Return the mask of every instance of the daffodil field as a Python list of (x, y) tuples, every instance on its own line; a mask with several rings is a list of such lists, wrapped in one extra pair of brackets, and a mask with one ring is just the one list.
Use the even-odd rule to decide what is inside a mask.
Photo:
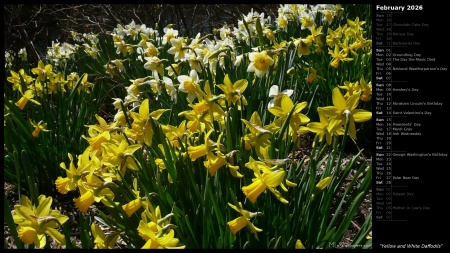
[[(53, 241), (61, 248), (104, 249), (121, 248), (232, 249), (255, 248), (292, 249), (325, 249), (338, 247), (372, 185), (372, 161), (363, 154), (363, 146), (345, 162), (346, 147), (370, 136), (372, 77), (371, 5), (307, 4), (280, 4), (277, 17), (254, 11), (242, 16), (238, 23), (216, 28), (208, 34), (197, 34), (194, 38), (185, 37), (174, 25), (119, 24), (107, 34), (73, 33), (71, 42), (54, 42), (37, 64), (29, 62), (26, 50), (5, 54), (4, 115), (4, 181), (17, 186), (19, 201), (11, 204), (5, 195), (4, 204), (5, 222), (10, 229), (17, 248), (48, 248)], [(349, 248), (371, 248), (372, 219), (370, 213), (349, 244)], [(67, 210), (55, 208), (56, 199), (69, 202), (79, 215), (70, 218)], [(74, 237), (71, 232), (75, 225), (79, 234)]]

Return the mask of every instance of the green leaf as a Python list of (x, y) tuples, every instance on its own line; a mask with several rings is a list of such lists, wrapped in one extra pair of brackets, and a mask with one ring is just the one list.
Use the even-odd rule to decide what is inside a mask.
[(23, 245), (21, 240), (19, 239), (18, 235), (11, 211), (9, 206), (9, 202), (5, 191), (4, 194), (4, 218), (6, 222), (6, 223), (10, 229), (12, 235), (14, 240), (14, 242), (17, 247), (17, 249), (23, 249)]

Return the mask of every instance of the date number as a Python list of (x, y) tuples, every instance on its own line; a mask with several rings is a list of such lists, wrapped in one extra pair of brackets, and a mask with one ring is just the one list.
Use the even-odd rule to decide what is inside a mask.
[(423, 6), (421, 5), (407, 5), (407, 10), (423, 10)]

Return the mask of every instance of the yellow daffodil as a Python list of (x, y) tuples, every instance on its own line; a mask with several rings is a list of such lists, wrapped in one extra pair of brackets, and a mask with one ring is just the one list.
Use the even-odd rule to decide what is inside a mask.
[(294, 142), (296, 141), (298, 134), (303, 134), (309, 131), (306, 127), (302, 127), (302, 125), (306, 125), (310, 120), (307, 116), (299, 112), (307, 107), (307, 101), (294, 105), (292, 101), (288, 96), (283, 96), (281, 101), (280, 106), (275, 106), (268, 108), (269, 112), (278, 117), (276, 120), (276, 124), (280, 126), (286, 120), (288, 116), (292, 110), (292, 115), (290, 115), (289, 124), (289, 135), (291, 135)]
[(295, 244), (295, 249), (305, 249), (304, 245), (303, 244), (300, 239), (298, 239)]
[(32, 90), (26, 90), (25, 93), (23, 93), (21, 98), (15, 103), (22, 111), (28, 102), (29, 101), (33, 102), (34, 104), (41, 105), (39, 102), (33, 99), (34, 97), (34, 93), (36, 93)]
[(76, 72), (73, 72), (69, 74), (66, 78), (67, 82), (66, 85), (70, 91), (71, 90), (76, 86), (76, 85), (79, 79), (80, 78)]
[(142, 201), (140, 195), (139, 197), (140, 191), (137, 190), (137, 180), (138, 179), (134, 178), (133, 183), (134, 190), (132, 190), (135, 195), (136, 198), (132, 200), (126, 204), (122, 205), (122, 207), (128, 216), (129, 217), (141, 207), (143, 202)]
[(207, 155), (207, 161), (204, 161), (204, 165), (208, 170), (208, 171), (211, 176), (215, 176), (214, 175), (218, 169), (227, 164), (226, 160), (226, 156), (219, 151), (216, 151), (215, 155), (211, 150)]
[(369, 101), (369, 98), (372, 93), (372, 84), (369, 82), (368, 84), (365, 80), (364, 77), (361, 77), (360, 81), (361, 91), (361, 95), (360, 99), (365, 102)]
[(88, 126), (88, 133), (90, 137), (87, 137), (83, 135), (81, 137), (88, 141), (91, 149), (91, 152), (95, 154), (96, 156), (100, 156), (102, 151), (102, 143), (111, 140), (111, 135), (109, 130), (111, 130), (113, 126), (108, 125), (105, 120), (101, 117), (97, 115), (95, 115), (96, 118), (99, 123), (100, 124), (92, 125), (86, 125), (87, 128)]
[(347, 90), (346, 94), (344, 96), (345, 99), (348, 99), (351, 95), (355, 94), (359, 94), (360, 92), (360, 88), (359, 83), (358, 81), (354, 82), (345, 81), (343, 86), (337, 86), (342, 89)]
[(323, 42), (322, 37), (325, 34), (321, 33), (323, 27), (321, 26), (316, 28), (315, 24), (314, 26), (313, 24), (310, 30), (311, 32), (311, 34), (307, 36), (307, 39), (312, 40), (310, 41), (314, 42), (315, 50), (316, 53), (322, 53)]
[(338, 87), (333, 89), (332, 98), (333, 106), (321, 107), (320, 106), (318, 110), (326, 116), (330, 118), (330, 121), (328, 127), (328, 132), (332, 133), (342, 127), (346, 122), (347, 113), (350, 119), (348, 134), (354, 139), (356, 139), (356, 131), (355, 122), (362, 122), (370, 120), (372, 117), (372, 112), (367, 111), (362, 109), (355, 109), (358, 105), (359, 99), (359, 94), (355, 94), (351, 96), (346, 100), (345, 99)]
[(317, 74), (318, 69), (317, 71), (315, 68), (311, 67), (307, 68), (304, 68), (304, 70), (307, 70), (309, 74), (308, 75), (305, 79), (308, 83), (312, 83), (316, 78), (321, 78), (319, 79), (325, 80), (322, 76), (318, 75)]
[(294, 40), (294, 44), (297, 48), (297, 53), (298, 57), (301, 57), (303, 55), (308, 55), (311, 53), (310, 48), (312, 42), (310, 39), (306, 38), (302, 38)]
[(224, 119), (226, 114), (215, 101), (219, 98), (218, 97), (208, 96), (208, 90), (205, 94), (202, 90), (201, 92), (202, 96), (199, 98), (199, 102), (193, 105), (188, 99), (188, 106), (194, 110), (188, 111), (184, 111), (178, 114), (178, 116), (185, 116), (188, 120), (186, 127), (192, 132), (197, 132), (201, 133), (207, 130), (213, 129), (213, 123), (214, 121), (218, 123), (222, 126), (225, 124)]
[(246, 197), (253, 203), (255, 203), (260, 194), (264, 192), (268, 188), (283, 204), (287, 204), (289, 202), (284, 198), (282, 197), (280, 192), (274, 188), (280, 186), (285, 176), (285, 171), (277, 169), (272, 171), (271, 167), (265, 163), (260, 161), (256, 161), (250, 156), (250, 161), (244, 165), (254, 171), (255, 178), (252, 179), (252, 183), (250, 185), (242, 187), (242, 190)]
[(313, 199), (326, 188), (331, 181), (331, 177), (328, 177), (324, 178), (317, 183), (314, 190), (312, 194), (312, 197)]
[(86, 213), (90, 206), (96, 202), (101, 202), (107, 206), (112, 207), (114, 206), (108, 202), (105, 197), (106, 196), (112, 200), (114, 199), (114, 193), (108, 187), (112, 186), (117, 187), (117, 185), (112, 182), (104, 182), (100, 180), (95, 176), (91, 173), (85, 177), (85, 181), (81, 184), (78, 187), (80, 191), (81, 196), (73, 200), (76, 206), (81, 212)]
[(34, 129), (32, 133), (32, 135), (34, 138), (38, 138), (39, 136), (40, 131), (46, 132), (50, 132), (52, 130), (48, 130), (46, 129), (47, 123), (43, 123), (43, 121), (39, 121), (37, 124), (32, 120), (30, 118), (30, 122)]
[(328, 28), (327, 33), (326, 40), (326, 44), (330, 47), (334, 47), (339, 44), (343, 35), (343, 27), (339, 26), (336, 30), (332, 30), (331, 28)]
[[(207, 112), (204, 110), (201, 112), (205, 114), (209, 114), (209, 118), (211, 119), (210, 123), (213, 123), (212, 120), (216, 121), (220, 126), (224, 126), (225, 124), (225, 120), (226, 114), (223, 110), (221, 106), (219, 105), (223, 99), (222, 95), (217, 96), (212, 93), (210, 88), (209, 81), (206, 81), (204, 85), (203, 92), (201, 89), (200, 91), (201, 97), (202, 97), (200, 102), (198, 103), (205, 103), (208, 109)], [(247, 104), (245, 99), (242, 95), (244, 105), (246, 105)], [(240, 107), (240, 100), (236, 100), (238, 101), (238, 110)], [(238, 81), (234, 84), (236, 84), (240, 81)]]
[(221, 133), (218, 138), (217, 143), (215, 143), (212, 147), (208, 149), (207, 155), (207, 159), (208, 160), (204, 161), (204, 166), (208, 169), (209, 175), (214, 176), (217, 170), (222, 167), (225, 166), (228, 168), (233, 177), (235, 177), (240, 178), (244, 176), (238, 172), (239, 168), (239, 166), (235, 166), (230, 164), (227, 160), (227, 159), (231, 154), (226, 155), (221, 152), (225, 149), (224, 147), (221, 143), (221, 139), (223, 135), (223, 133)]
[(66, 171), (66, 173), (67, 177), (62, 177), (60, 176), (56, 179), (55, 184), (57, 189), (59, 193), (63, 194), (67, 194), (70, 191), (72, 191), (76, 189), (82, 176), (83, 169), (80, 165), (77, 169), (73, 162), (73, 158), (72, 154), (68, 153), (68, 156), (70, 160), (69, 168), (68, 170), (64, 162), (60, 162), (60, 167)]
[(45, 65), (42, 61), (43, 60), (39, 60), (38, 64), (39, 65), (31, 70), (33, 74), (38, 75), (38, 78), (35, 80), (41, 81), (45, 81), (49, 74), (53, 72), (53, 66), (50, 64)]
[(345, 129), (341, 128), (336, 129), (334, 133), (329, 132), (328, 129), (329, 121), (328, 117), (324, 115), (322, 111), (318, 111), (320, 122), (311, 122), (307, 124), (307, 128), (312, 132), (316, 134), (314, 141), (312, 144), (312, 147), (315, 147), (316, 142), (322, 142), (324, 135), (328, 145), (331, 145), (331, 138), (332, 134), (344, 135), (344, 130)]
[(112, 249), (116, 248), (115, 245), (116, 242), (119, 237), (119, 235), (114, 233), (105, 235), (103, 231), (96, 223), (92, 223), (91, 228), (92, 234), (94, 238), (94, 249)]
[(86, 188), (80, 185), (79, 187), (81, 194), (81, 196), (75, 199), (74, 200), (75, 205), (81, 212), (86, 213), (90, 206), (95, 202), (93, 190), (86, 190)]
[(355, 20), (353, 20), (347, 19), (347, 22), (348, 26), (346, 30), (345, 28), (345, 35), (348, 37), (354, 37), (358, 35), (361, 32), (362, 28), (362, 27), (365, 23), (365, 21), (359, 21), (359, 17), (356, 17)]
[(26, 87), (31, 84), (31, 82), (35, 79), (27, 74), (24, 70), (25, 69), (20, 69), (18, 73), (12, 70), (10, 70), (11, 76), (7, 78), (7, 81), (13, 84), (13, 90), (19, 90), (21, 93), (22, 91), (22, 79), (24, 82)]
[(61, 245), (65, 245), (65, 237), (57, 229), (69, 219), (67, 216), (63, 215), (57, 210), (51, 210), (52, 198), (41, 195), (38, 198), (39, 203), (37, 207), (32, 204), (28, 197), (22, 195), (22, 204), (14, 206), (15, 213), (13, 216), (14, 222), (18, 225), (17, 229), (20, 240), (27, 244), (34, 244), (36, 248), (43, 248), (46, 244), (46, 234), (56, 240), (57, 243)]
[(77, 89), (79, 94), (82, 90), (83, 91), (87, 93), (90, 93), (90, 88), (94, 86), (94, 84), (88, 81), (88, 75), (86, 72), (83, 76)]
[(169, 219), (173, 216), (173, 213), (169, 214), (162, 218), (161, 217), (159, 206), (154, 209), (150, 202), (145, 211), (141, 215), (142, 219), (140, 220), (138, 228), (138, 232), (141, 237), (146, 243), (142, 247), (142, 249), (184, 249), (185, 246), (179, 244), (179, 239), (175, 238), (175, 234), (174, 229), (176, 226), (169, 223)]
[(164, 112), (168, 111), (168, 109), (160, 109), (150, 112), (149, 105), (149, 99), (144, 99), (139, 108), (139, 113), (133, 112), (130, 113), (133, 120), (131, 132), (130, 130), (126, 131), (127, 136), (142, 143), (144, 143), (149, 146), (152, 144), (153, 130), (150, 120), (151, 117), (156, 122)]
[(179, 125), (178, 127), (173, 126), (169, 125), (161, 125), (163, 133), (165, 133), (166, 136), (172, 145), (178, 148), (180, 145), (179, 140), (183, 143), (185, 142), (187, 138), (191, 133), (187, 128), (186, 124), (186, 120), (183, 120)]
[(191, 160), (192, 161), (194, 161), (198, 158), (207, 155), (208, 151), (214, 147), (210, 142), (209, 137), (213, 130), (211, 129), (206, 134), (204, 140), (204, 144), (201, 144), (197, 146), (189, 146), (188, 149), (188, 153)]
[(257, 111), (252, 114), (250, 121), (243, 119), (240, 120), (246, 125), (250, 132), (243, 137), (245, 143), (245, 147), (247, 150), (254, 147), (258, 157), (269, 158), (270, 139), (272, 132), (266, 129), (261, 126), (262, 122)]
[(228, 75), (229, 74), (226, 74), (224, 80), (224, 84), (220, 84), (216, 86), (221, 89), (223, 92), (228, 103), (231, 104), (238, 102), (240, 109), (241, 102), (241, 98), (242, 100), (243, 105), (247, 105), (247, 102), (244, 96), (242, 95), (246, 88), (247, 88), (248, 82), (248, 81), (244, 79), (238, 80), (233, 84), (230, 79)]
[(120, 171), (123, 175), (125, 173), (125, 169), (128, 168), (132, 170), (138, 170), (139, 168), (136, 163), (134, 159), (131, 157), (135, 151), (141, 148), (141, 145), (135, 144), (129, 145), (125, 139), (121, 139), (120, 143), (116, 144), (109, 142), (103, 142), (102, 145), (105, 149), (106, 153), (104, 157), (104, 161), (108, 162), (115, 166), (119, 166)]
[(347, 53), (343, 53), (345, 52), (343, 50), (339, 50), (339, 46), (337, 45), (336, 44), (333, 52), (330, 48), (329, 51), (329, 53), (333, 59), (332, 60), (330, 64), (332, 66), (336, 69), (339, 65), (341, 61), (351, 61), (354, 59), (352, 58), (347, 58)]
[(227, 223), (229, 227), (234, 235), (243, 228), (247, 226), (250, 232), (250, 233), (254, 234), (255, 238), (258, 240), (257, 232), (262, 232), (263, 230), (259, 228), (257, 228), (254, 224), (250, 222), (250, 219), (257, 216), (263, 214), (260, 212), (250, 212), (246, 210), (243, 209), (241, 202), (239, 202), (237, 206), (228, 203), (229, 206), (241, 214), (241, 216)]

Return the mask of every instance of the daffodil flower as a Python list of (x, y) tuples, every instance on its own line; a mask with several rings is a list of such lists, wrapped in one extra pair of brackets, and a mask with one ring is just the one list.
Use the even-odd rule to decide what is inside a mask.
[(187, 128), (186, 125), (186, 120), (183, 120), (179, 125), (178, 127), (173, 126), (169, 125), (161, 125), (163, 133), (165, 133), (165, 135), (170, 142), (174, 147), (180, 147), (179, 139), (182, 143), (183, 143), (191, 133)]
[(226, 156), (219, 151), (218, 152), (217, 150), (215, 155), (212, 151), (209, 151), (207, 155), (207, 161), (204, 161), (204, 165), (208, 170), (208, 171), (211, 176), (215, 176), (214, 175), (218, 169), (227, 164), (226, 160)]
[(312, 197), (313, 199), (326, 188), (331, 181), (331, 177), (328, 177), (324, 178), (317, 183), (314, 190), (312, 194)]
[(254, 147), (258, 157), (269, 158), (270, 140), (271, 135), (272, 137), (272, 132), (268, 130), (261, 126), (262, 122), (257, 111), (255, 111), (252, 115), (249, 121), (242, 119), (241, 120), (247, 127), (251, 133), (246, 134), (243, 138), (245, 143), (245, 147), (248, 151), (252, 147)]
[(82, 139), (83, 138), (89, 142), (90, 148), (92, 153), (95, 153), (96, 156), (100, 156), (102, 151), (102, 146), (101, 144), (110, 140), (111, 139), (111, 135), (109, 130), (111, 130), (112, 126), (108, 125), (105, 120), (101, 117), (97, 115), (95, 115), (96, 118), (99, 123), (100, 124), (92, 125), (86, 125), (87, 128), (88, 126), (88, 133), (90, 137), (85, 137), (87, 136), (82, 135)]
[(362, 122), (370, 120), (372, 117), (372, 112), (367, 111), (362, 109), (355, 109), (358, 105), (359, 99), (359, 94), (355, 94), (351, 96), (346, 100), (345, 99), (338, 87), (333, 88), (332, 99), (334, 106), (320, 107), (317, 109), (321, 112), (318, 113), (322, 113), (326, 116), (331, 118), (328, 127), (328, 132), (332, 133), (336, 131), (346, 123), (346, 114), (350, 115), (349, 116), (349, 127), (348, 134), (354, 139), (356, 139), (356, 131), (355, 122)]
[[(149, 203), (150, 212), (147, 208), (146, 211), (141, 214), (142, 218), (139, 223), (138, 232), (141, 237), (146, 243), (142, 247), (142, 249), (183, 249), (186, 247), (183, 245), (179, 245), (179, 239), (175, 238), (175, 234), (174, 229), (176, 226), (168, 223), (168, 219), (173, 216), (173, 214), (169, 214), (162, 218), (161, 217), (159, 206), (155, 209)], [(150, 218), (150, 221), (147, 219)]]
[(308, 75), (305, 79), (308, 83), (312, 83), (316, 78), (321, 78), (319, 79), (325, 80), (322, 76), (318, 75), (317, 74), (318, 69), (317, 71), (316, 69), (312, 67), (307, 67), (309, 68), (304, 68), (304, 70), (307, 70), (309, 74)]
[(304, 245), (303, 244), (300, 239), (298, 239), (295, 244), (295, 249), (305, 249)]
[(274, 64), (274, 60), (267, 54), (267, 51), (263, 51), (261, 52), (255, 52), (249, 53), (249, 57), (250, 63), (247, 69), (247, 72), (255, 72), (256, 76), (260, 78), (261, 78), (265, 75), (268, 74), (269, 68), (271, 66)]
[(360, 81), (361, 89), (361, 95), (360, 99), (365, 102), (367, 102), (368, 101), (370, 96), (372, 93), (372, 84), (369, 82), (368, 84), (365, 80), (364, 77), (361, 77)]
[(146, 57), (144, 58), (148, 61), (144, 64), (144, 68), (148, 70), (152, 71), (152, 74), (155, 80), (159, 82), (160, 81), (160, 77), (164, 76), (164, 67), (163, 63), (167, 61), (166, 59), (159, 59), (158, 57), (154, 56), (152, 57)]
[(129, 217), (141, 207), (143, 203), (140, 196), (140, 191), (137, 190), (137, 179), (135, 178), (134, 177), (133, 184), (134, 189), (132, 190), (135, 195), (135, 199), (132, 200), (126, 204), (122, 205), (122, 207), (128, 216)]
[(219, 123), (220, 125), (224, 125), (224, 118), (226, 115), (220, 107), (220, 106), (213, 101), (219, 98), (211, 96), (208, 100), (208, 92), (204, 93), (202, 92), (199, 94), (203, 94), (203, 99), (202, 96), (197, 104), (193, 104), (188, 100), (188, 106), (194, 110), (188, 111), (184, 111), (178, 114), (178, 116), (185, 116), (188, 120), (187, 127), (190, 131), (195, 132), (199, 132), (201, 133), (207, 130), (213, 129), (213, 122), (215, 121)]
[(82, 90), (83, 91), (87, 93), (90, 93), (90, 90), (89, 90), (94, 84), (88, 81), (88, 75), (86, 72), (83, 76), (77, 89), (79, 94)]
[(92, 234), (94, 238), (94, 242), (95, 244), (94, 249), (112, 249), (116, 248), (115, 245), (116, 242), (119, 237), (119, 235), (114, 233), (105, 235), (103, 231), (96, 223), (92, 223), (91, 228)]
[(230, 79), (228, 75), (227, 73), (224, 78), (224, 84), (217, 85), (217, 87), (221, 89), (224, 93), (226, 99), (228, 103), (233, 104), (237, 102), (237, 100), (240, 106), (240, 99), (244, 100), (243, 101), (244, 106), (245, 105), (247, 104), (245, 98), (242, 94), (245, 90), (248, 84), (248, 80), (242, 79), (237, 81), (233, 84)]
[(287, 89), (280, 92), (278, 85), (272, 85), (269, 91), (269, 97), (273, 98), (269, 101), (268, 106), (268, 108), (270, 108), (274, 106), (281, 106), (281, 99), (284, 97), (282, 96), (287, 96), (289, 97), (293, 94), (293, 90), (291, 89)]
[(339, 44), (341, 39), (343, 35), (343, 27), (339, 26), (336, 30), (332, 30), (331, 28), (328, 28), (327, 33), (326, 40), (326, 44), (330, 47), (334, 47)]
[(328, 145), (331, 145), (331, 138), (332, 134), (344, 135), (344, 129), (342, 128), (337, 128), (334, 133), (328, 131), (329, 120), (327, 116), (324, 115), (322, 111), (319, 110), (318, 115), (319, 113), (319, 116), (320, 122), (311, 122), (307, 124), (307, 128), (312, 132), (316, 134), (314, 142), (312, 143), (312, 147), (314, 147), (317, 141), (318, 143), (322, 142), (324, 135)]
[(15, 213), (13, 216), (14, 222), (18, 225), (17, 229), (20, 240), (27, 244), (34, 244), (36, 248), (43, 248), (46, 244), (46, 234), (56, 240), (57, 243), (61, 245), (65, 245), (65, 237), (57, 229), (69, 219), (67, 216), (63, 215), (57, 210), (51, 210), (52, 198), (41, 195), (38, 198), (39, 203), (37, 207), (33, 205), (28, 197), (22, 195), (22, 204), (14, 206)]
[(339, 46), (337, 45), (336, 44), (333, 52), (330, 48), (329, 51), (329, 53), (332, 57), (333, 58), (330, 64), (332, 67), (337, 68), (339, 65), (341, 61), (351, 61), (354, 59), (352, 58), (347, 58), (347, 52), (346, 54), (343, 50), (339, 50)]
[(342, 89), (347, 90), (346, 94), (344, 96), (345, 99), (348, 99), (351, 95), (355, 94), (359, 94), (360, 92), (360, 88), (359, 83), (358, 81), (354, 82), (345, 81), (343, 86), (337, 86)]
[(22, 97), (15, 103), (22, 111), (27, 104), (29, 100), (30, 101), (38, 105), (42, 105), (39, 102), (33, 99), (34, 97), (34, 93), (36, 93), (32, 90), (26, 90), (25, 93), (22, 93)]
[(252, 179), (252, 183), (250, 185), (242, 187), (242, 190), (246, 197), (253, 203), (255, 203), (260, 194), (264, 192), (268, 188), (283, 204), (287, 204), (289, 202), (284, 198), (282, 197), (280, 192), (274, 188), (281, 185), (285, 175), (285, 171), (277, 169), (273, 170), (265, 163), (260, 161), (256, 161), (250, 156), (250, 161), (244, 165), (254, 171), (255, 178)]
[(302, 125), (306, 125), (311, 120), (307, 116), (299, 112), (307, 107), (307, 102), (298, 103), (294, 105), (291, 99), (287, 96), (283, 96), (281, 101), (280, 106), (275, 106), (268, 108), (269, 112), (278, 117), (275, 121), (277, 125), (281, 125), (287, 118), (292, 110), (292, 114), (289, 119), (289, 133), (292, 137), (292, 140), (295, 142), (297, 138), (297, 134), (306, 133), (309, 130), (305, 127), (302, 127)]
[(297, 48), (297, 53), (298, 57), (301, 57), (303, 55), (308, 55), (311, 53), (310, 48), (312, 41), (308, 38), (302, 38), (294, 40), (294, 44)]
[(34, 129), (32, 133), (32, 135), (34, 138), (38, 138), (39, 136), (40, 131), (46, 132), (50, 132), (52, 130), (48, 130), (46, 129), (47, 123), (43, 123), (43, 121), (39, 121), (37, 124), (32, 120), (30, 118), (30, 122)]
[(149, 105), (149, 99), (144, 99), (140, 105), (139, 109), (139, 113), (133, 112), (130, 113), (133, 120), (132, 127), (131, 131), (127, 130), (127, 135), (131, 138), (145, 144), (149, 146), (152, 144), (153, 130), (150, 120), (150, 118), (155, 119), (153, 120), (158, 120), (162, 114), (169, 109), (160, 109), (150, 112)]
[(185, 58), (185, 54), (187, 50), (186, 46), (187, 46), (184, 42), (183, 38), (172, 38), (171, 37), (170, 42), (172, 46), (168, 49), (167, 53), (174, 55), (174, 58), (175, 62), (181, 61), (181, 60)]
[(236, 211), (241, 214), (241, 216), (235, 219), (230, 221), (227, 223), (229, 227), (234, 235), (243, 228), (247, 226), (250, 232), (250, 233), (254, 234), (255, 238), (258, 240), (257, 232), (262, 232), (263, 230), (259, 228), (257, 228), (254, 224), (250, 222), (250, 219), (257, 216), (263, 214), (260, 212), (250, 212), (246, 210), (243, 209), (241, 202), (240, 203), (239, 201), (238, 206), (236, 206), (229, 203), (227, 204)]
[(189, 76), (185, 75), (180, 75), (176, 78), (180, 83), (179, 90), (183, 92), (188, 94), (188, 98), (192, 103), (197, 96), (197, 94), (199, 89), (199, 78), (196, 70), (191, 70)]
[(105, 149), (106, 153), (104, 157), (104, 161), (110, 163), (115, 166), (119, 166), (120, 171), (123, 175), (126, 168), (133, 170), (138, 170), (139, 168), (135, 162), (131, 157), (135, 151), (141, 148), (141, 145), (137, 144), (129, 145), (125, 139), (122, 139), (118, 145), (110, 142), (105, 142), (101, 144)]
[(346, 30), (345, 28), (345, 33), (346, 37), (356, 37), (357, 34), (360, 34), (360, 32), (362, 29), (362, 27), (365, 23), (365, 21), (359, 21), (359, 17), (356, 17), (354, 21), (347, 19), (347, 22), (348, 26)]
[(165, 45), (173, 38), (177, 38), (178, 36), (178, 30), (174, 30), (171, 26), (171, 24), (170, 24), (164, 28), (163, 27), (164, 36), (163, 34), (162, 44)]
[(13, 90), (19, 90), (21, 93), (22, 91), (22, 80), (25, 82), (26, 86), (30, 85), (34, 78), (30, 76), (25, 73), (24, 69), (20, 69), (18, 73), (12, 70), (10, 70), (11, 76), (7, 78), (7, 81), (13, 84)]
[(209, 150), (213, 149), (214, 147), (211, 143), (209, 139), (210, 134), (213, 132), (213, 128), (206, 133), (204, 140), (205, 144), (201, 144), (197, 146), (189, 146), (188, 149), (188, 153), (191, 160), (191, 161), (195, 161), (198, 158), (204, 156), (208, 154)]
[(183, 62), (178, 63), (180, 64), (173, 63), (169, 65), (169, 66), (165, 68), (167, 71), (169, 77), (176, 78), (179, 74), (180, 76), (182, 64)]
[(233, 155), (233, 151), (226, 155), (223, 153), (225, 148), (221, 143), (221, 139), (223, 135), (223, 133), (221, 133), (218, 138), (217, 143), (215, 143), (212, 147), (208, 148), (207, 155), (207, 159), (208, 160), (204, 161), (204, 166), (208, 169), (209, 175), (214, 176), (217, 170), (222, 167), (225, 166), (228, 168), (233, 177), (235, 177), (240, 178), (244, 176), (238, 172), (239, 168), (239, 166), (235, 166), (230, 164), (227, 159), (231, 156)]
[(36, 75), (38, 75), (37, 81), (45, 81), (48, 75), (53, 72), (53, 66), (50, 64), (45, 65), (42, 60), (39, 60), (38, 65), (38, 66), (32, 69), (31, 72)]
[(80, 182), (79, 182), (82, 176), (83, 171), (84, 171), (83, 167), (79, 166), (80, 167), (76, 168), (73, 162), (73, 158), (72, 154), (68, 153), (69, 160), (70, 160), (69, 168), (68, 170), (64, 162), (60, 162), (60, 167), (66, 171), (66, 173), (67, 177), (62, 177), (60, 176), (56, 179), (55, 184), (57, 189), (59, 193), (63, 194), (67, 194), (70, 190), (71, 191), (75, 190)]
[(112, 200), (114, 197), (114, 193), (108, 187), (112, 186), (117, 187), (117, 185), (112, 182), (103, 182), (99, 180), (96, 176), (90, 174), (86, 176), (87, 180), (78, 186), (81, 196), (73, 200), (76, 206), (81, 212), (86, 213), (90, 206), (96, 202), (101, 202), (110, 208), (114, 206), (108, 202), (105, 197), (106, 196)]
[(170, 97), (172, 102), (173, 100), (175, 104), (177, 103), (178, 95), (177, 90), (173, 84), (172, 80), (169, 78), (164, 76), (163, 79), (163, 83), (166, 90), (166, 92)]

